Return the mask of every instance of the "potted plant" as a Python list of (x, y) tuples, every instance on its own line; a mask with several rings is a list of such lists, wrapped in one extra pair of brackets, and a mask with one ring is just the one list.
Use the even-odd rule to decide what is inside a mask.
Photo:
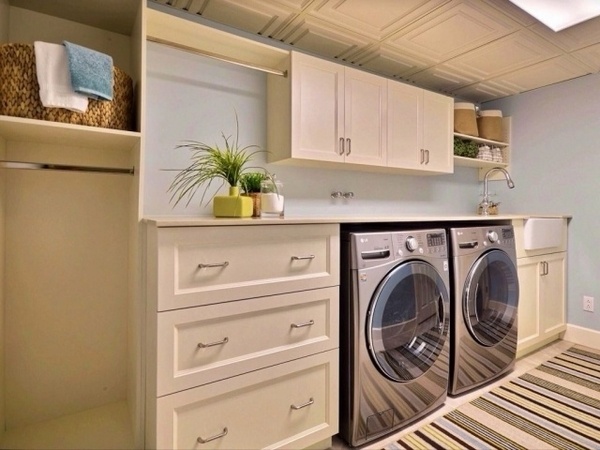
[[(168, 190), (172, 194), (170, 201), (176, 205), (186, 197), (188, 206), (200, 186), (205, 186), (200, 202), (202, 204), (208, 204), (212, 199), (213, 203), (213, 213), (215, 217), (251, 217), (253, 212), (253, 203), (250, 197), (240, 195), (243, 175), (248, 171), (256, 168), (248, 165), (255, 155), (265, 151), (254, 145), (239, 147), (239, 129), (238, 120), (236, 114), (236, 133), (234, 138), (223, 133), (224, 146), (215, 145), (211, 146), (201, 142), (190, 140), (180, 144), (175, 148), (188, 148), (191, 152), (191, 164), (176, 175)], [(229, 184), (229, 196), (215, 195), (206, 200), (207, 191), (215, 180), (221, 180), (221, 186)]]
[(253, 202), (253, 217), (260, 217), (260, 203), (261, 183), (269, 176), (265, 170), (264, 172), (247, 172), (242, 175), (241, 186), (243, 194), (252, 198)]

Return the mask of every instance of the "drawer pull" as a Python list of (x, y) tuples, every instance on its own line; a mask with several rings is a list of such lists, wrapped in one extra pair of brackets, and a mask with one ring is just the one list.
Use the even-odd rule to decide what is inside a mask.
[(292, 261), (311, 260), (315, 259), (315, 255), (308, 255), (306, 256), (292, 256), (291, 259)]
[(200, 269), (207, 268), (214, 268), (219, 267), (224, 268), (228, 266), (229, 265), (229, 261), (225, 261), (221, 263), (210, 263), (206, 264), (202, 263), (198, 264), (198, 268)]
[(198, 443), (203, 444), (210, 442), (219, 438), (223, 437), (228, 434), (228, 429), (229, 428), (225, 427), (222, 432), (216, 435), (203, 439), (202, 437), (198, 437), (197, 440)]
[(220, 341), (217, 341), (209, 343), (198, 343), (197, 346), (199, 348), (206, 348), (215, 346), (222, 345), (226, 344), (228, 341), (228, 337), (226, 337)]
[(305, 403), (300, 405), (296, 405), (292, 404), (291, 407), (292, 410), (298, 410), (309, 406), (313, 404), (314, 403), (314, 399), (312, 397)]
[(293, 323), (291, 324), (291, 328), (301, 328), (310, 326), (314, 325), (314, 320), (310, 319), (312, 320), (310, 320), (306, 322), (297, 324), (298, 323)]

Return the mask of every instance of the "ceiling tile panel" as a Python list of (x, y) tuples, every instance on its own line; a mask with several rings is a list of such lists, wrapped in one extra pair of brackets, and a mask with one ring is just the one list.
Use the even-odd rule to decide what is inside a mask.
[(581, 49), (570, 54), (581, 62), (588, 66), (593, 73), (600, 72), (600, 43)]
[(350, 61), (357, 65), (373, 72), (393, 77), (405, 77), (413, 73), (418, 72), (437, 63), (432, 58), (425, 58), (420, 55), (415, 55), (408, 51), (400, 52), (392, 48), (384, 46), (380, 46), (363, 54), (358, 58)]
[(588, 67), (569, 55), (561, 55), (561, 56), (509, 73), (503, 75), (501, 80), (496, 80), (506, 86), (512, 86), (516, 92), (522, 92), (561, 82), (589, 74), (590, 71)]
[(518, 91), (512, 88), (500, 85), (492, 81), (484, 81), (467, 86), (453, 92), (453, 94), (456, 98), (468, 100), (473, 102), (480, 103), (499, 98), (507, 97), (518, 93)]
[(598, 17), (563, 30), (559, 32), (555, 32), (539, 22), (529, 28), (539, 35), (545, 40), (554, 44), (565, 51), (569, 52), (583, 48), (591, 45), (600, 42), (600, 17)]
[(284, 42), (310, 52), (331, 58), (343, 59), (347, 56), (367, 47), (370, 42), (366, 37), (341, 29), (330, 24), (314, 18), (306, 16), (304, 19), (295, 21), (293, 25), (286, 28), (287, 34), (279, 38)]
[(513, 3), (509, 0), (482, 0), (492, 7), (497, 9), (502, 15), (506, 15), (520, 24), (526, 27), (530, 26), (537, 22), (537, 20), (529, 14), (523, 10), (518, 7)]
[(522, 30), (458, 57), (447, 63), (451, 67), (456, 70), (471, 71), (475, 76), (486, 79), (508, 72), (557, 56), (562, 53), (558, 48), (547, 44), (535, 34), (527, 30)]
[(273, 1), (255, 0), (245, 0), (243, 3), (236, 0), (210, 0), (201, 12), (203, 16), (211, 20), (222, 23), (226, 23), (236, 28), (256, 34), (267, 36), (271, 36), (279, 31), (297, 15), (297, 11), (291, 9)]
[(417, 85), (427, 87), (432, 89), (432, 86), (436, 86), (438, 90), (445, 92), (452, 92), (461, 87), (476, 82), (478, 79), (468, 72), (454, 70), (454, 69), (443, 64), (431, 68), (420, 72), (419, 72), (408, 77), (409, 80)]
[(467, 0), (455, 0), (414, 23), (388, 39), (387, 43), (394, 46), (399, 50), (407, 49), (424, 54), (442, 61), (446, 60), (500, 38), (518, 30), (519, 26), (515, 21), (503, 15), (497, 10), (480, 1), (474, 2)]
[(355, 32), (364, 34), (370, 38), (379, 40), (402, 27), (438, 8), (451, 0), (378, 0), (374, 1), (356, 0), (326, 0), (319, 6), (313, 9), (310, 14), (323, 20), (341, 25)]

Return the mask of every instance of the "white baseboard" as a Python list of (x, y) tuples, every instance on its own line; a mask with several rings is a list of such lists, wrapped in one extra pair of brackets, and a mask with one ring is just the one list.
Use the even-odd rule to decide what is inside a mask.
[(562, 337), (563, 340), (568, 341), (572, 343), (594, 348), (600, 348), (600, 331), (590, 329), (568, 324), (567, 328)]

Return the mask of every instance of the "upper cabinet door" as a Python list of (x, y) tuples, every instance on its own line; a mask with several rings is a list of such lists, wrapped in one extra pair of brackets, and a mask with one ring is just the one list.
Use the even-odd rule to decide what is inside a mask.
[(292, 138), (292, 157), (304, 159), (341, 162), (344, 158), (340, 139), (344, 136), (343, 110), (344, 102), (344, 67), (334, 63), (293, 52), (291, 81), (292, 85), (292, 104), (291, 108), (292, 120), (291, 128)]
[(387, 142), (388, 150), (387, 165), (391, 167), (406, 168), (419, 168), (424, 160), (424, 155), (421, 151), (422, 147), (423, 124), (421, 119), (423, 104), (423, 91), (410, 85), (390, 81), (388, 87), (388, 107)]
[(423, 114), (422, 118), (423, 140), (423, 148), (426, 152), (426, 169), (432, 171), (445, 173), (449, 173), (453, 172), (453, 98), (423, 90)]
[(351, 68), (345, 68), (345, 117), (344, 144), (345, 162), (370, 165), (385, 166), (386, 160), (387, 86), (387, 79)]
[(453, 118), (453, 99), (448, 97), (398, 82), (389, 81), (388, 88), (388, 151), (387, 166), (408, 169), (414, 169), (436, 173), (451, 173), (453, 169), (453, 150), (452, 146)]

